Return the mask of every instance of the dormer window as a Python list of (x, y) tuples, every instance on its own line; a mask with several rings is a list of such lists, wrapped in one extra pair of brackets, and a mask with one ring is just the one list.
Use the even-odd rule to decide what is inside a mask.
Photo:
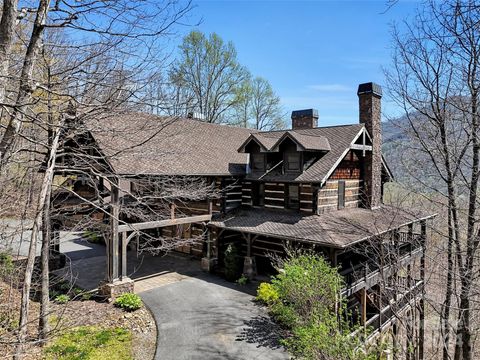
[(251, 153), (251, 158), (252, 170), (255, 171), (265, 171), (265, 154), (261, 153), (253, 153), (252, 155)]
[(288, 152), (284, 154), (285, 170), (287, 172), (297, 172), (301, 171), (301, 154), (298, 152)]

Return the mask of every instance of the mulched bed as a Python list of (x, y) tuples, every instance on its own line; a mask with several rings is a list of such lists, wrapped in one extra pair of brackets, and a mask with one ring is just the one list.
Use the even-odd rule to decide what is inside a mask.
[[(61, 333), (63, 329), (69, 329), (76, 326), (91, 325), (110, 328), (120, 327), (130, 330), (132, 334), (133, 353), (134, 359), (142, 360), (153, 359), (155, 352), (157, 335), (155, 322), (149, 311), (144, 307), (134, 312), (129, 313), (115, 307), (110, 303), (91, 300), (71, 301), (65, 304), (58, 304), (51, 302), (51, 314), (50, 318), (52, 331), (52, 336)], [(14, 325), (17, 320), (20, 301), (20, 292), (4, 282), (0, 281), (0, 326), (0, 355), (7, 356), (12, 353), (13, 347), (4, 343), (15, 339), (14, 331), (6, 332), (3, 326), (8, 322)], [(29, 326), (29, 336), (33, 339), (37, 333), (36, 327), (39, 310), (39, 303), (31, 301), (31, 326)], [(41, 347), (34, 343), (29, 343), (26, 348), (27, 355), (24, 359), (41, 359)], [(10, 314), (12, 319), (1, 322), (3, 314)]]

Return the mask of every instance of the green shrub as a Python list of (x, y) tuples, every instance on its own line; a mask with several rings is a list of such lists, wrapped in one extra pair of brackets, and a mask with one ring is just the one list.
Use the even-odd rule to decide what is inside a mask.
[(126, 311), (133, 311), (137, 310), (142, 307), (143, 304), (141, 298), (137, 295), (133, 293), (125, 293), (120, 296), (115, 300), (114, 305)]
[(103, 244), (104, 242), (104, 238), (96, 231), (92, 230), (88, 230), (84, 232), (83, 235), (87, 240), (88, 242), (98, 244)]
[(376, 357), (360, 351), (362, 343), (360, 335), (364, 334), (363, 330), (356, 336), (350, 335), (359, 327), (349, 322), (345, 309), (347, 305), (343, 299), (338, 299), (338, 292), (343, 287), (342, 279), (336, 268), (331, 267), (319, 254), (294, 253), (277, 265), (279, 273), (272, 278), (271, 284), (262, 283), (257, 292), (257, 299), (267, 304), (271, 313), (276, 320), (289, 330), (290, 336), (282, 341), (287, 348), (296, 358), (307, 359), (328, 359), (363, 360)]
[(63, 281), (57, 285), (57, 288), (64, 293), (69, 292), (72, 286), (69, 282)]
[(249, 281), (249, 278), (247, 276), (243, 275), (238, 279), (236, 281), (237, 284), (242, 286), (246, 285)]
[(14, 265), (12, 256), (9, 253), (5, 252), (0, 252), (0, 274), (3, 275), (7, 275), (11, 274), (14, 270)]
[(81, 289), (76, 287), (72, 289), (71, 291), (75, 297), (76, 296), (77, 296), (83, 293), (84, 291)]
[(273, 286), (272, 284), (263, 282), (259, 286), (257, 290), (257, 295), (256, 299), (268, 305), (272, 305), (277, 302), (278, 302), (279, 298), (279, 295), (277, 291)]
[(68, 295), (64, 294), (61, 294), (55, 297), (55, 302), (59, 304), (64, 304), (70, 301), (70, 297)]
[(296, 325), (301, 323), (301, 319), (293, 307), (284, 304), (280, 301), (270, 305), (270, 311), (276, 321), (285, 327), (290, 328), (294, 328)]
[(84, 293), (85, 294), (82, 294), (81, 298), (84, 302), (85, 301), (91, 300), (92, 296), (93, 296), (92, 293)]
[(68, 331), (53, 340), (51, 344), (44, 349), (45, 359), (50, 360), (102, 360), (106, 359), (127, 360), (132, 359), (131, 349), (132, 347), (132, 337), (130, 331), (121, 328), (107, 329), (103, 329), (91, 326), (83, 326)]
[(237, 247), (232, 243), (228, 245), (225, 251), (224, 261), (225, 271), (225, 278), (229, 281), (234, 281), (240, 277), (242, 268), (241, 263), (241, 259), (238, 253)]

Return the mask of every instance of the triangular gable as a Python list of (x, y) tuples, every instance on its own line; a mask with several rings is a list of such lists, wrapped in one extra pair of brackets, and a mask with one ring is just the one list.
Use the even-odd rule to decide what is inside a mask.
[(245, 149), (251, 142), (255, 142), (256, 144), (260, 146), (262, 152), (268, 151), (269, 149), (254, 135), (256, 134), (250, 134), (250, 135), (245, 141), (239, 148), (237, 151), (241, 153), (245, 153), (246, 152)]
[[(341, 162), (343, 160), (350, 150), (352, 150), (357, 141), (360, 137), (364, 135), (371, 143), (372, 139), (368, 131), (364, 126), (355, 136), (348, 147), (345, 149), (335, 162), (334, 164), (322, 179), (321, 184), (322, 185), (324, 184), (337, 168)], [(382, 164), (383, 168), (391, 179), (394, 179), (393, 175), (388, 166), (385, 159), (382, 153)]]
[(286, 131), (271, 148), (270, 151), (277, 152), (279, 151), (279, 148), (282, 143), (288, 138), (292, 141), (297, 145), (297, 150), (300, 151), (304, 151), (305, 149), (303, 145), (289, 132), (291, 131)]

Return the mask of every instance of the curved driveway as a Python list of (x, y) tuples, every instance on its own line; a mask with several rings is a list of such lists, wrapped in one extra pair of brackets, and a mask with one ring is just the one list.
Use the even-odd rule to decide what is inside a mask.
[(196, 277), (192, 277), (143, 292), (139, 294), (153, 313), (158, 327), (158, 339), (156, 359), (166, 360), (201, 359), (289, 359), (289, 357), (278, 344), (276, 336), (276, 326), (268, 319), (264, 308), (253, 304), (253, 296), (243, 292), (244, 288), (227, 282), (212, 275), (202, 274)]

